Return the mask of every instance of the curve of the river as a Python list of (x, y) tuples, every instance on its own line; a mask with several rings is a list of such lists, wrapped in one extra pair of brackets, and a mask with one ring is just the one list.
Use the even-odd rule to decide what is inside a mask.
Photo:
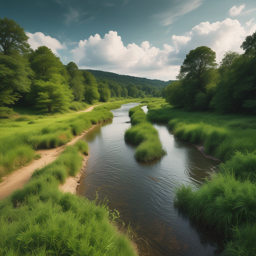
[(142, 255), (150, 255), (155, 256), (159, 255), (208, 256), (219, 255), (222, 250), (221, 239), (212, 231), (206, 229), (190, 221), (175, 209), (174, 205), (175, 189), (179, 183), (189, 184), (200, 186), (209, 174), (217, 165), (215, 161), (206, 158), (192, 145), (178, 140), (170, 133), (165, 125), (153, 124), (158, 131), (161, 141), (167, 153), (162, 159), (149, 164), (142, 164), (137, 162), (134, 157), (135, 147), (124, 142), (124, 133), (130, 126), (128, 113), (129, 109), (139, 104), (132, 103), (123, 105), (120, 109), (113, 110), (114, 120), (101, 125), (86, 134), (84, 139), (88, 142), (90, 149), (90, 155), (85, 172), (85, 176), (81, 182), (78, 193), (90, 199), (94, 198), (96, 190), (101, 198), (107, 198), (110, 209), (116, 209), (120, 212), (121, 220), (132, 225), (138, 235), (137, 242)]

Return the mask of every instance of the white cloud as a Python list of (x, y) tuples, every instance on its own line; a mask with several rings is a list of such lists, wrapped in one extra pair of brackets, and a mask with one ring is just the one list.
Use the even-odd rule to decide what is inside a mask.
[(68, 26), (71, 22), (77, 22), (80, 15), (80, 13), (76, 10), (72, 8), (69, 8), (69, 12), (65, 14), (64, 13), (65, 18), (65, 22)]
[(252, 23), (254, 19), (253, 17), (250, 21), (246, 22), (246, 26), (251, 26)]
[(239, 7), (233, 6), (229, 11), (230, 16), (233, 16), (231, 17), (236, 16), (240, 14), (241, 14), (242, 11), (245, 7), (245, 5), (240, 5)]
[(120, 74), (126, 74), (138, 76), (144, 76), (150, 78), (166, 80), (174, 79), (178, 73), (179, 69), (178, 65), (171, 66), (169, 63), (169, 54), (175, 50), (171, 45), (164, 44), (162, 50), (153, 46), (147, 41), (145, 41), (139, 46), (133, 43), (126, 46), (125, 47), (120, 36), (114, 31), (110, 31), (102, 38), (97, 34), (94, 36), (90, 36), (88, 40), (81, 40), (76, 48), (71, 51), (73, 55), (73, 60), (77, 63), (80, 68), (87, 68), (102, 69), (108, 71), (116, 72)]
[(170, 25), (176, 20), (187, 13), (188, 13), (196, 9), (202, 4), (204, 0), (189, 0), (191, 1), (183, 0), (179, 0), (179, 4), (177, 6), (170, 8), (171, 9), (167, 11), (159, 14), (154, 15), (154, 18), (159, 19), (161, 24), (165, 26)]
[(241, 15), (243, 15), (256, 11), (256, 8), (252, 8), (254, 9), (250, 9), (242, 13)]
[(228, 18), (221, 22), (210, 23), (208, 22), (203, 22), (191, 29), (190, 33), (186, 33), (190, 36), (185, 36), (183, 42), (181, 39), (184, 37), (180, 36), (180, 41), (176, 39), (178, 36), (173, 36), (173, 38), (176, 49), (178, 49), (178, 56), (183, 60), (186, 54), (191, 50), (196, 48), (200, 46), (205, 46), (209, 47), (216, 52), (216, 58), (217, 62), (221, 61), (225, 52), (230, 51), (242, 52), (242, 49), (240, 47), (247, 33), (244, 27), (240, 24), (238, 20), (233, 20)]
[(57, 51), (58, 50), (62, 49), (66, 49), (66, 45), (65, 44), (61, 44), (58, 40), (49, 36), (44, 35), (42, 32), (37, 32), (33, 34), (28, 32), (27, 33), (26, 33), (28, 37), (29, 37), (28, 42), (33, 50), (37, 49), (40, 46), (46, 46), (52, 50), (52, 52), (58, 55), (59, 55)]

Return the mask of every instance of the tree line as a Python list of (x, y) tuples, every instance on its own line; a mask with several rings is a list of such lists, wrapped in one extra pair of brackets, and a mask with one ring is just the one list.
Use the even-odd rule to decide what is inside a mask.
[(144, 97), (147, 95), (161, 96), (161, 92), (157, 93), (152, 90), (146, 90), (148, 88), (133, 84), (121, 85), (109, 79), (102, 79), (97, 81), (93, 74), (86, 70), (79, 70), (78, 66), (74, 62), (70, 62), (65, 66), (56, 55), (47, 46), (41, 46), (33, 51), (28, 43), (28, 37), (23, 29), (16, 22), (5, 17), (4, 19), (0, 19), (0, 107), (14, 105), (36, 108), (48, 111), (49, 113), (57, 111), (63, 112), (68, 110), (72, 101), (85, 102), (92, 104), (97, 101), (107, 102), (111, 97)]
[(241, 46), (245, 53), (241, 54), (232, 51), (226, 52), (222, 60), (218, 66), (216, 62), (216, 53), (211, 49), (205, 46), (198, 47), (188, 53), (180, 68), (179, 74), (177, 77), (178, 80), (173, 82), (166, 87), (163, 94), (169, 104), (178, 107), (193, 111), (202, 111), (212, 109), (220, 113), (237, 113), (241, 112), (256, 113), (256, 32), (251, 35), (246, 37)]

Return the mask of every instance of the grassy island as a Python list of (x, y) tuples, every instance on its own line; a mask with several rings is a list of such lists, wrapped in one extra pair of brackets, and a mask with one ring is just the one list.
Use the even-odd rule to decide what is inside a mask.
[(130, 109), (129, 114), (131, 121), (132, 127), (125, 131), (125, 140), (128, 142), (138, 146), (136, 149), (135, 156), (136, 160), (145, 162), (154, 160), (162, 157), (166, 153), (162, 146), (161, 142), (158, 136), (158, 132), (148, 120), (147, 122), (147, 116), (141, 108), (141, 105)]

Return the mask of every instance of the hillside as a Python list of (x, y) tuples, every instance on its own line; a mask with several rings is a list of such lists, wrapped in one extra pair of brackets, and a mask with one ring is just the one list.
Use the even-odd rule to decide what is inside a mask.
[(171, 80), (166, 82), (165, 81), (148, 79), (146, 78), (142, 78), (126, 75), (120, 75), (115, 73), (97, 70), (90, 70), (88, 69), (87, 71), (91, 72), (95, 77), (98, 80), (96, 81), (100, 81), (104, 79), (111, 80), (121, 85), (125, 85), (125, 86), (131, 83), (132, 83), (137, 86), (138, 85), (144, 86), (146, 85), (154, 87), (158, 87), (158, 89), (161, 89), (165, 87), (172, 82)]

